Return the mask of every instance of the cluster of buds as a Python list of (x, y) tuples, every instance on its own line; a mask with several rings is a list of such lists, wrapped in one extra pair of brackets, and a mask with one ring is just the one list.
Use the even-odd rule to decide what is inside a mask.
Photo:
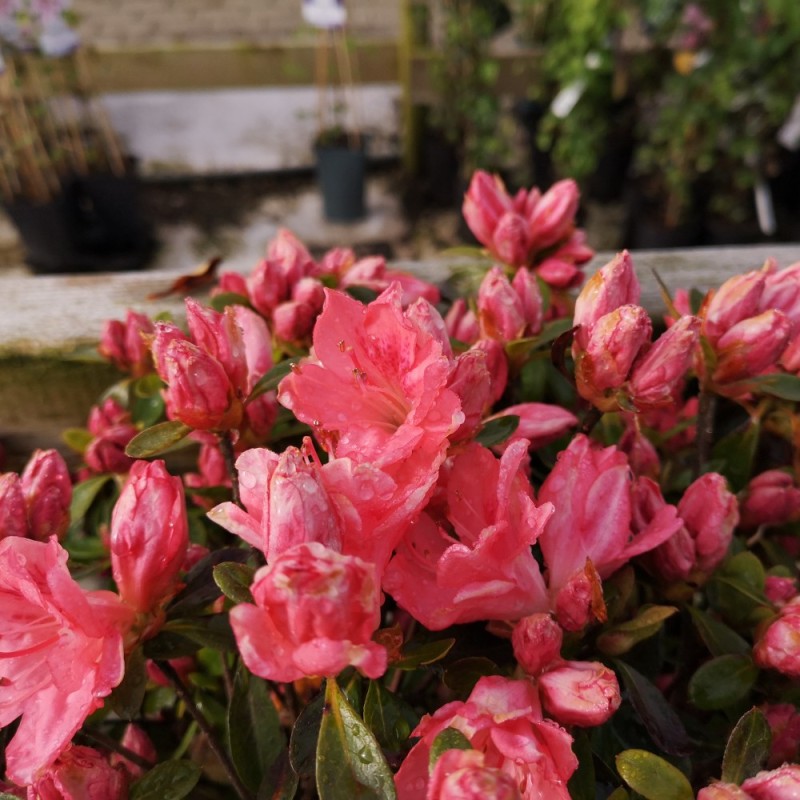
[(579, 202), (578, 185), (572, 180), (559, 181), (543, 194), (536, 187), (528, 191), (520, 189), (514, 197), (510, 197), (500, 177), (478, 170), (473, 176), (464, 200), (462, 211), (467, 224), (480, 243), (484, 245), (492, 256), (505, 265), (518, 268), (534, 268), (539, 277), (554, 288), (565, 289), (581, 284), (583, 276), (578, 268), (592, 258), (593, 252), (585, 243), (585, 232), (576, 228), (575, 217)]
[(587, 282), (576, 301), (574, 319), (575, 331), (572, 351), (575, 362), (575, 380), (580, 395), (603, 412), (634, 408), (640, 411), (673, 405), (683, 387), (686, 374), (691, 365), (700, 330), (700, 320), (690, 315), (683, 316), (652, 344), (652, 326), (648, 313), (639, 304), (640, 289), (629, 254), (625, 250), (600, 270)]
[(131, 418), (131, 414), (112, 397), (108, 397), (103, 403), (92, 408), (88, 417), (87, 428), (92, 438), (82, 454), (89, 472), (98, 474), (109, 473), (123, 474), (128, 472), (133, 460), (125, 454), (125, 448), (138, 431)]
[(128, 309), (125, 321), (110, 320), (105, 323), (98, 349), (100, 354), (122, 371), (130, 373), (136, 378), (152, 372), (153, 364), (147, 339), (154, 331), (154, 322), (146, 315)]
[(36, 450), (20, 476), (15, 473), (0, 474), (0, 539), (10, 536), (25, 537), (45, 542), (53, 535), (62, 540), (69, 526), (72, 486), (68, 468), (61, 455), (55, 450)]

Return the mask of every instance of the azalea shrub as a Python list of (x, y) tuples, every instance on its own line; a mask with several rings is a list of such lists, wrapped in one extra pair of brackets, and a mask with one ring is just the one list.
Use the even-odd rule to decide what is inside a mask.
[(593, 255), (575, 221), (579, 198), (573, 181), (509, 196), (499, 179), (477, 172), (465, 196), (464, 215), (482, 247), (471, 278), (443, 288), (342, 247), (315, 259), (291, 233), (282, 230), (250, 274), (222, 273), (205, 299), (185, 298), (186, 323), (132, 312), (99, 331), (99, 352), (124, 374), (64, 439), (76, 453), (70, 467), (56, 450), (36, 452), (21, 472), (0, 474), (0, 733), (3, 800), (178, 800), (182, 798), (381, 798), (405, 800), (779, 799), (800, 797), (800, 590), (796, 579), (800, 544), (800, 416), (800, 266), (759, 265), (704, 294), (689, 287), (665, 298), (661, 312), (643, 309), (633, 258), (625, 251), (585, 280), (583, 267)]

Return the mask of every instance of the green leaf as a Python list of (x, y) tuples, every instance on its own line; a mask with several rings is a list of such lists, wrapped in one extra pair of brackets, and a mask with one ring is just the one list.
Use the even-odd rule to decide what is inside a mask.
[(153, 427), (163, 419), (165, 411), (165, 401), (161, 395), (154, 395), (146, 397), (134, 397), (130, 405), (131, 416), (134, 423), (144, 428)]
[(70, 449), (79, 454), (83, 454), (88, 446), (95, 437), (86, 428), (72, 427), (64, 430), (61, 435), (61, 439)]
[(636, 712), (656, 745), (666, 753), (672, 755), (686, 755), (690, 750), (690, 742), (683, 724), (675, 711), (655, 685), (631, 666), (621, 661), (615, 661), (614, 665), (622, 677), (628, 697)]
[(469, 695), (480, 678), (492, 675), (497, 675), (500, 671), (496, 663), (487, 657), (479, 656), (474, 656), (461, 659), (449, 665), (445, 671), (443, 683), (460, 697), (465, 698)]
[(501, 443), (505, 441), (512, 435), (519, 425), (520, 417), (516, 415), (509, 414), (493, 418), (483, 424), (480, 430), (474, 438), (476, 442), (486, 447), (490, 447)]
[(235, 603), (254, 602), (252, 595), (249, 588), (253, 580), (255, 569), (247, 565), (235, 562), (224, 562), (212, 568), (214, 581), (224, 595)]
[(694, 800), (694, 794), (687, 778), (682, 772), (662, 758), (645, 750), (631, 749), (622, 752), (616, 756), (616, 764), (618, 772), (628, 786), (647, 800)]
[(359, 285), (352, 285), (345, 288), (346, 293), (365, 305), (374, 301), (378, 296), (378, 292), (368, 287)]
[(277, 388), (281, 380), (289, 374), (292, 368), (300, 359), (298, 356), (280, 361), (258, 380), (246, 401), (248, 403), (262, 395)]
[(800, 401), (800, 376), (783, 373), (768, 374), (770, 375), (759, 376), (747, 382), (753, 384), (755, 391), (770, 395), (785, 400), (796, 402)]
[(344, 798), (358, 798), (380, 800), (396, 800), (396, 791), (392, 773), (374, 736), (349, 704), (334, 679), (329, 678), (326, 682), (325, 702), (317, 745), (316, 764), (317, 789), (321, 800), (340, 800)]
[(730, 483), (734, 493), (742, 490), (747, 484), (751, 475), (753, 462), (759, 440), (760, 426), (757, 422), (750, 421), (742, 428), (738, 428), (720, 439), (712, 449), (712, 460), (720, 462), (721, 467), (720, 471)]
[(107, 483), (112, 479), (112, 475), (104, 474), (87, 479), (77, 484), (73, 487), (73, 491), (70, 509), (70, 516), (72, 524), (76, 523), (83, 519), (94, 501)]
[(448, 727), (443, 730), (435, 737), (430, 749), (429, 756), (429, 769), (432, 771), (436, 763), (443, 753), (451, 749), (469, 750), (473, 749), (472, 745), (463, 733), (457, 729)]
[(325, 703), (325, 693), (320, 693), (300, 713), (293, 727), (290, 739), (290, 755), (291, 765), (295, 772), (302, 778), (310, 778), (315, 775), (316, 765), (316, 751)]
[(420, 666), (433, 663), (443, 658), (448, 653), (455, 643), (454, 637), (430, 642), (410, 642), (402, 649), (402, 659), (391, 664), (393, 668), (404, 670), (415, 669)]
[(614, 656), (626, 653), (634, 646), (640, 642), (656, 634), (661, 628), (665, 620), (675, 614), (678, 609), (672, 606), (666, 606), (653, 605), (643, 607), (634, 619), (616, 625), (603, 632), (597, 639), (597, 647), (605, 654)]
[(364, 721), (376, 737), (381, 746), (388, 751), (398, 752), (402, 750), (411, 732), (419, 722), (419, 718), (410, 705), (401, 698), (391, 692), (378, 681), (370, 681), (364, 704)]
[(143, 459), (162, 453), (182, 440), (191, 432), (192, 428), (178, 421), (167, 421), (145, 429), (134, 437), (128, 444), (125, 450), (126, 455), (132, 458)]
[(234, 678), (233, 693), (228, 707), (227, 726), (231, 758), (242, 781), (253, 792), (258, 791), (265, 778), (286, 747), (286, 742), (282, 731), (278, 714), (270, 695), (269, 687), (263, 679), (251, 675), (241, 663)]
[(588, 734), (584, 731), (575, 731), (572, 749), (578, 759), (578, 767), (569, 780), (568, 785), (569, 797), (573, 800), (595, 800), (597, 791), (594, 761), (591, 744)]
[(772, 737), (770, 727), (764, 714), (754, 706), (739, 719), (728, 740), (723, 758), (721, 780), (738, 785), (758, 772), (762, 769), (769, 755)]
[(249, 308), (253, 308), (248, 298), (245, 296), (235, 292), (224, 292), (210, 297), (209, 304), (215, 311), (222, 312), (228, 306), (241, 305)]
[(237, 646), (226, 614), (215, 614), (213, 615), (183, 619), (170, 620), (162, 627), (162, 632), (176, 634), (206, 647), (222, 651), (234, 650)]
[(122, 682), (114, 689), (106, 702), (117, 715), (126, 720), (132, 720), (137, 717), (143, 701), (147, 684), (146, 660), (141, 647), (137, 646), (125, 660), (125, 670)]
[(162, 629), (156, 636), (143, 643), (143, 650), (146, 657), (158, 660), (170, 660), (186, 656), (194, 655), (200, 648), (200, 644), (193, 640), (177, 633)]
[(131, 800), (181, 800), (189, 795), (199, 780), (201, 773), (201, 768), (192, 762), (185, 760), (176, 761), (172, 760), (160, 763), (131, 785), (129, 796)]
[(750, 644), (732, 629), (706, 612), (689, 606), (689, 612), (696, 629), (701, 638), (711, 654), (715, 656), (730, 654), (744, 655), (750, 651)]
[(162, 379), (155, 373), (150, 373), (132, 381), (130, 385), (131, 394), (136, 398), (146, 398), (159, 397), (162, 390), (166, 385)]
[(214, 579), (213, 571), (216, 566), (224, 562), (245, 562), (249, 556), (248, 551), (241, 548), (224, 548), (210, 553), (193, 566), (186, 575), (184, 587), (168, 606), (167, 611), (169, 618), (189, 616), (203, 610), (220, 596), (220, 591)]
[(735, 704), (747, 696), (758, 677), (758, 670), (750, 658), (744, 655), (729, 654), (714, 658), (701, 666), (689, 680), (689, 700), (698, 708), (705, 710), (720, 710)]

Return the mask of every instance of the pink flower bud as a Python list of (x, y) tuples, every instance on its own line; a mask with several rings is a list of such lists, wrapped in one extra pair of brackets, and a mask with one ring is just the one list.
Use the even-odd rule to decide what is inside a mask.
[(618, 406), (614, 394), (626, 382), (633, 363), (645, 343), (649, 341), (652, 331), (649, 315), (641, 306), (625, 305), (601, 317), (592, 327), (586, 349), (577, 356), (575, 374), (577, 388), (580, 395), (604, 411), (616, 410)]
[(61, 540), (68, 530), (70, 519), (70, 506), (72, 498), (72, 487), (68, 469), (62, 456), (55, 450), (37, 450), (26, 466), (21, 476), (20, 483), (25, 500), (27, 511), (29, 537), (41, 541), (47, 541), (53, 534)]
[(19, 476), (15, 473), (0, 474), (0, 540), (9, 536), (27, 537), (28, 532), (27, 514), (24, 496)]
[(752, 271), (743, 275), (734, 276), (725, 282), (711, 297), (705, 307), (703, 333), (714, 346), (721, 337), (738, 323), (758, 313), (760, 300), (765, 284), (765, 274), (761, 271)]
[(791, 330), (791, 324), (786, 316), (780, 311), (770, 310), (756, 316), (748, 318), (734, 325), (719, 337), (716, 344), (718, 362), (711, 379), (717, 384), (724, 384), (742, 380), (759, 375), (775, 365), (786, 346)]
[(753, 649), (754, 662), (760, 667), (774, 669), (795, 679), (800, 678), (800, 604), (795, 601), (789, 603), (781, 609), (780, 613), (769, 625), (756, 643)]
[(751, 528), (761, 525), (781, 525), (797, 518), (800, 514), (800, 489), (796, 485), (792, 475), (780, 469), (766, 470), (751, 480), (747, 487), (741, 509), (743, 527)]
[(598, 662), (566, 661), (540, 675), (537, 681), (544, 708), (550, 715), (562, 724), (588, 727), (603, 724), (614, 714), (621, 702), (620, 689), (614, 672)]
[(272, 318), (273, 330), (276, 337), (285, 342), (300, 342), (309, 337), (313, 329), (316, 316), (314, 309), (310, 306), (294, 301), (288, 301), (278, 305), (273, 311)]
[(480, 323), (485, 336), (505, 343), (522, 337), (526, 327), (526, 323), (522, 301), (512, 287), (511, 283), (499, 267), (493, 267), (485, 276), (479, 289), (477, 301)]
[(146, 374), (152, 370), (152, 363), (146, 338), (154, 332), (154, 323), (144, 314), (128, 310), (124, 323), (117, 320), (108, 321), (104, 327), (98, 349), (100, 354), (114, 363), (119, 369), (131, 372), (135, 378)]
[(121, 597), (139, 612), (152, 612), (170, 596), (174, 589), (188, 546), (188, 524), (181, 478), (170, 476), (161, 460), (150, 462), (136, 461), (131, 469), (129, 477), (112, 512), (110, 539), (112, 573)]
[[(151, 739), (139, 726), (129, 723), (126, 727), (120, 744), (127, 749), (154, 765), (158, 762), (157, 751)], [(113, 753), (110, 759), (111, 766), (121, 765), (133, 780), (144, 775), (144, 769), (123, 756)]]
[(217, 360), (189, 341), (175, 339), (166, 347), (159, 362), (159, 375), (167, 384), (164, 394), (169, 419), (178, 420), (193, 428), (201, 430), (225, 430), (237, 427), (241, 420), (242, 406), (234, 394), (234, 390), (223, 367)]
[(505, 264), (516, 267), (523, 267), (527, 264), (530, 245), (528, 234), (528, 227), (525, 220), (518, 214), (510, 212), (503, 215), (498, 222), (493, 234), (490, 250), (497, 258)]
[(524, 334), (530, 336), (538, 334), (541, 330), (543, 322), (543, 301), (538, 282), (533, 272), (522, 267), (515, 274), (512, 280), (512, 286), (520, 300), (526, 325)]
[(772, 738), (767, 765), (771, 770), (786, 762), (796, 761), (800, 748), (800, 713), (794, 705), (787, 703), (767, 704), (761, 707), (771, 730)]
[(306, 248), (292, 232), (285, 228), (281, 228), (274, 239), (269, 243), (267, 251), (267, 258), (278, 262), (289, 287), (292, 286), (304, 277), (315, 274), (316, 266), (312, 257)]
[(125, 447), (139, 431), (133, 424), (121, 424), (109, 427), (89, 444), (84, 454), (84, 458), (88, 467), (95, 473), (114, 473), (119, 474), (128, 472), (134, 460), (125, 454)]
[(108, 397), (101, 405), (93, 406), (88, 416), (87, 427), (90, 433), (95, 436), (99, 436), (108, 429), (116, 425), (123, 423), (129, 423), (131, 420), (131, 416), (128, 411), (119, 404), (113, 397)]
[(636, 364), (631, 375), (629, 390), (633, 401), (638, 409), (645, 409), (674, 404), (687, 372), (691, 365), (699, 338), (700, 320), (695, 316), (682, 317), (662, 335)]
[(310, 307), (317, 312), (321, 311), (324, 301), (324, 285), (316, 278), (309, 277), (299, 280), (292, 288), (291, 299), (304, 304)]
[(244, 297), (249, 298), (247, 283), (245, 276), (237, 272), (224, 272), (219, 275), (216, 287), (211, 292), (212, 297), (227, 293), (236, 294)]
[(353, 556), (346, 556), (328, 549), (318, 542), (307, 542), (284, 552), (257, 572), (251, 590), (256, 604), (242, 603), (231, 609), (230, 619), (244, 662), (253, 673), (270, 680), (289, 681), (311, 675), (336, 675), (348, 665), (356, 666), (368, 677), (377, 678), (385, 672), (387, 664), (386, 649), (370, 641), (380, 622), (380, 590), (373, 565)]
[(486, 766), (484, 753), (474, 750), (451, 749), (444, 752), (438, 759), (432, 772), (425, 800), (498, 800), (521, 800), (520, 790), (511, 776), (498, 768)]
[(508, 381), (509, 368), (508, 361), (504, 348), (500, 342), (490, 339), (484, 339), (477, 342), (471, 349), (482, 351), (486, 354), (486, 365), (491, 379), (490, 406), (498, 401), (505, 391)]
[(114, 768), (103, 755), (93, 748), (77, 745), (71, 745), (59, 755), (58, 759), (39, 775), (29, 788), (28, 798), (42, 798), (42, 800), (85, 800), (89, 798), (103, 798), (103, 800), (125, 800), (128, 796), (128, 777), (121, 767)]
[(466, 344), (473, 344), (479, 336), (479, 327), (474, 312), (468, 308), (466, 301), (462, 298), (457, 298), (448, 311), (444, 319), (449, 336)]
[(578, 209), (580, 194), (575, 180), (567, 179), (556, 183), (539, 199), (528, 218), (530, 245), (538, 250), (550, 247), (565, 239), (575, 226), (575, 215)]
[(776, 769), (769, 771), (763, 771), (743, 782), (741, 788), (751, 800), (792, 800), (800, 795), (800, 764), (784, 764)]
[(238, 305), (232, 308), (232, 314), (236, 324), (240, 328), (247, 372), (247, 379), (243, 394), (248, 396), (260, 378), (274, 366), (271, 338), (266, 322), (263, 318), (246, 307)]
[(538, 613), (523, 618), (515, 625), (512, 635), (512, 643), (515, 657), (527, 674), (533, 676), (537, 676), (554, 662), (559, 659), (563, 636), (562, 629), (549, 614)]
[(715, 782), (710, 785), (700, 790), (697, 796), (697, 800), (752, 800), (752, 798), (736, 785), (731, 783)]
[(267, 317), (271, 316), (272, 312), (277, 305), (288, 297), (290, 289), (287, 279), (278, 262), (269, 258), (261, 261), (254, 269), (247, 279), (248, 295), (253, 306), (258, 312)]
[(527, 439), (531, 448), (538, 449), (560, 437), (578, 424), (578, 419), (568, 410), (556, 405), (529, 402), (506, 407), (502, 411), (487, 418), (486, 422), (510, 415), (519, 416), (519, 424), (513, 433), (500, 447), (503, 451), (513, 442), (519, 439)]
[(501, 217), (512, 208), (512, 203), (500, 178), (483, 171), (476, 171), (473, 176), (464, 199), (462, 212), (468, 226), (479, 242), (488, 247), (492, 245), (493, 235)]
[(797, 595), (797, 582), (795, 578), (771, 575), (767, 575), (765, 579), (764, 593), (768, 600), (777, 607), (781, 607)]
[(461, 402), (461, 409), (465, 418), (462, 424), (455, 433), (450, 436), (451, 441), (460, 441), (472, 436), (481, 423), (484, 414), (491, 404), (491, 381), (486, 361), (486, 353), (481, 350), (472, 349), (460, 354), (456, 359), (448, 380), (447, 387), (458, 395)]
[(624, 305), (637, 305), (640, 297), (640, 287), (628, 251), (623, 251), (591, 277), (584, 286), (576, 300), (573, 321), (574, 326), (580, 326), (575, 335), (578, 349), (583, 349), (587, 346), (591, 329), (600, 318)]

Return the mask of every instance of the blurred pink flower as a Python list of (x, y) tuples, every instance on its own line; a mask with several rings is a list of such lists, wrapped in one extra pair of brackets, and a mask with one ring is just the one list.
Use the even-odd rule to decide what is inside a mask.
[(125, 321), (111, 320), (105, 323), (98, 348), (101, 355), (110, 361), (122, 371), (129, 372), (135, 377), (140, 377), (152, 371), (153, 365), (147, 340), (155, 330), (153, 321), (144, 314), (128, 310)]
[(577, 767), (577, 760), (571, 749), (572, 737), (554, 722), (543, 718), (536, 688), (529, 681), (515, 681), (497, 676), (480, 678), (466, 702), (451, 702), (441, 707), (432, 715), (426, 715), (411, 735), (421, 737), (408, 755), (395, 776), (398, 800), (420, 800), (430, 781), (428, 766), (431, 745), (438, 734), (447, 727), (458, 729), (468, 740), (474, 749), (484, 754), (486, 766), (500, 770), (512, 778), (523, 800), (569, 800), (567, 782)]
[(128, 776), (123, 768), (112, 766), (104, 755), (91, 747), (71, 745), (59, 755), (55, 762), (38, 775), (28, 790), (29, 800), (128, 800)]
[(3, 679), (0, 683), (0, 728), (23, 715), (16, 733), (6, 749), (7, 776), (17, 784), (29, 785), (40, 771), (52, 764), (90, 713), (102, 706), (103, 700), (122, 679), (124, 670), (123, 637), (131, 622), (131, 612), (114, 593), (103, 591), (84, 591), (72, 578), (66, 566), (68, 555), (53, 538), (47, 543), (10, 536), (0, 542), (0, 595), (3, 599), (3, 613), (0, 617), (0, 650), (3, 654)]
[(285, 551), (257, 572), (251, 588), (255, 604), (241, 603), (230, 611), (231, 624), (244, 662), (253, 673), (267, 679), (285, 682), (313, 675), (333, 676), (349, 665), (355, 666), (370, 678), (380, 677), (387, 668), (387, 650), (370, 640), (380, 622), (380, 590), (374, 567), (358, 558), (336, 553), (318, 542), (306, 542)]
[(781, 525), (794, 520), (800, 517), (800, 489), (797, 485), (793, 476), (789, 472), (779, 469), (765, 470), (751, 480), (745, 490), (744, 497), (741, 504), (742, 522), (743, 527), (752, 528), (761, 525)]
[(451, 749), (444, 752), (437, 761), (432, 771), (425, 800), (498, 800), (521, 800), (520, 792), (511, 776), (500, 769), (486, 766), (486, 757), (484, 753), (474, 750)]
[(796, 761), (800, 748), (800, 712), (792, 703), (781, 703), (777, 704), (766, 704), (760, 707), (769, 725), (772, 737), (767, 767), (773, 769), (787, 762)]

